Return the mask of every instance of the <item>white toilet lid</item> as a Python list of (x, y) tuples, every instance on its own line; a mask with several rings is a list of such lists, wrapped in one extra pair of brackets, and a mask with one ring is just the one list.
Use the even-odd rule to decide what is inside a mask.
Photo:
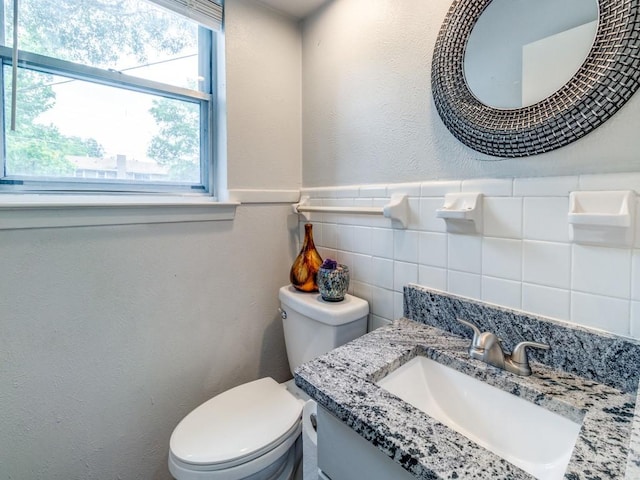
[(285, 386), (268, 377), (235, 387), (216, 396), (198, 407), (185, 417), (174, 430), (170, 440), (170, 448), (172, 453), (183, 462), (199, 465), (207, 465), (235, 463), (240, 459), (248, 459), (254, 458), (272, 444), (281, 442), (287, 437), (300, 419), (303, 404), (286, 390)]

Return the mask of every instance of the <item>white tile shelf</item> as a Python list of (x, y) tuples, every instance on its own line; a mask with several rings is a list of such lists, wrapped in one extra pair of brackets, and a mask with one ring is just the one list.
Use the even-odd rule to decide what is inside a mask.
[(570, 225), (571, 240), (578, 243), (607, 246), (631, 246), (633, 242), (634, 230), (633, 226), (635, 206), (635, 192), (630, 190), (624, 191), (575, 191), (570, 193), (568, 221)]
[(436, 217), (444, 220), (446, 225), (447, 232), (452, 233), (473, 234), (482, 232), (482, 204), (483, 194), (476, 192), (470, 192), (466, 193), (446, 193), (443, 207), (436, 210)]

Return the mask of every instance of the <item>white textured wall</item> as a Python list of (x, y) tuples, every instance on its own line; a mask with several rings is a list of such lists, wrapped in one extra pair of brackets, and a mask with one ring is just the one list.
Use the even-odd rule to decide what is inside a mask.
[(226, 3), (227, 92), (228, 124), (233, 126), (228, 133), (228, 187), (234, 189), (250, 189), (273, 188), (298, 189), (301, 185), (301, 52), (300, 32), (296, 22), (253, 0), (233, 0)]
[(214, 394), (243, 382), (271, 374), (280, 381), (289, 378), (280, 319), (277, 313), (279, 285), (286, 283), (291, 258), (285, 206), (240, 207), (233, 222), (2, 231), (0, 235), (0, 270), (2, 274), (0, 330), (0, 479), (170, 479), (166, 466), (169, 437), (173, 428), (186, 413)]
[[(170, 478), (166, 465), (169, 437), (178, 421), (201, 402), (234, 385), (268, 375), (280, 381), (290, 379), (278, 306), (277, 289), (288, 282), (288, 270), (296, 252), (297, 241), (286, 227), (290, 205), (240, 206), (233, 222), (0, 231), (0, 480), (104, 480), (108, 479), (161, 480)], [(227, 0), (228, 84), (236, 86), (229, 93), (229, 161), (232, 185), (259, 188), (296, 188), (300, 185), (299, 130), (299, 95), (299, 53), (293, 24), (244, 0)], [(275, 69), (263, 69), (257, 60), (274, 65)], [(250, 110), (246, 99), (257, 99)]]
[(439, 119), (431, 98), (430, 79), (431, 58), (436, 35), (450, 5), (450, 0), (333, 0), (303, 24), (303, 183), (305, 187), (397, 182), (448, 178), (539, 176), (640, 170), (640, 95), (636, 95), (615, 117), (580, 141), (550, 153), (529, 158), (498, 161), (478, 161), (484, 156), (464, 146), (451, 135)]

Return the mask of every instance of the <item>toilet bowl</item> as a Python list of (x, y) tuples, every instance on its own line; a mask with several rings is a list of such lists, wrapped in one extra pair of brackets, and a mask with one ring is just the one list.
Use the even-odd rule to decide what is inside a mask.
[(263, 378), (231, 389), (209, 400), (187, 415), (174, 430), (170, 442), (170, 455), (169, 464), (171, 473), (180, 480), (213, 479), (233, 480), (258, 478), (265, 479), (289, 479), (295, 463), (296, 451), (293, 447), (301, 432), (300, 418), (301, 402), (288, 392), (284, 386), (269, 378)]
[[(291, 480), (296, 474), (296, 480), (301, 478), (300, 460), (302, 453), (301, 435), (302, 427), (301, 417), (304, 403), (309, 398), (290, 381), (280, 385), (274, 379), (267, 377), (238, 386), (215, 396), (192, 411), (175, 428), (170, 440), (169, 471), (178, 480)], [(366, 333), (368, 310), (367, 301), (349, 295), (341, 302), (324, 302), (319, 294), (301, 293), (289, 286), (281, 288), (279, 294), (287, 354), (291, 372), (299, 365)]]

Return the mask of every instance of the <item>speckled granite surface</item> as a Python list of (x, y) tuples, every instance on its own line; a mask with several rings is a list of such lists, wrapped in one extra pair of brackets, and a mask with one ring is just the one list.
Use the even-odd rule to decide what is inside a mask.
[[(640, 419), (634, 418), (637, 388), (632, 388), (633, 372), (640, 364), (627, 366), (620, 374), (597, 364), (597, 358), (588, 365), (581, 361), (571, 361), (569, 352), (559, 360), (559, 364), (572, 366), (569, 372), (532, 361), (533, 377), (520, 377), (468, 358), (469, 339), (423, 323), (404, 318), (395, 321), (391, 326), (379, 329), (300, 367), (296, 372), (296, 383), (321, 405), (409, 472), (422, 479), (532, 479), (530, 475), (442, 424), (376, 385), (376, 381), (417, 355), (426, 356), (583, 424), (565, 476), (568, 480), (587, 479), (640, 479)], [(601, 339), (597, 333), (577, 328), (584, 349), (593, 352), (597, 341), (616, 346), (621, 356), (634, 355), (637, 344), (606, 335)], [(412, 287), (405, 290), (405, 314), (414, 314), (419, 311), (422, 319), (429, 316), (422, 307), (417, 308), (416, 301), (425, 302), (424, 295), (440, 294)], [(557, 338), (572, 338), (568, 333), (553, 333), (551, 337), (538, 335), (544, 325), (533, 336), (525, 335), (524, 339), (550, 342), (554, 348)], [(476, 317), (466, 317), (484, 329), (489, 328)], [(552, 363), (560, 354), (554, 353), (544, 360)], [(477, 301), (463, 307), (478, 310)], [(580, 376), (570, 372), (583, 370), (588, 374)], [(504, 334), (505, 344), (513, 339)], [(608, 369), (614, 378), (605, 378)], [(465, 301), (451, 297), (447, 300)], [(557, 323), (558, 329), (567, 327)], [(568, 349), (571, 343), (562, 343)]]
[(529, 349), (529, 357), (554, 368), (610, 385), (628, 392), (635, 392), (640, 378), (640, 342), (610, 334), (516, 311), (417, 286), (411, 285), (404, 288), (404, 317), (439, 328), (470, 339), (473, 335), (470, 329), (457, 322), (456, 318), (470, 321), (479, 327), (481, 331), (491, 331), (502, 339), (507, 349), (511, 350), (515, 344), (527, 340), (539, 341), (553, 346), (549, 351)]

